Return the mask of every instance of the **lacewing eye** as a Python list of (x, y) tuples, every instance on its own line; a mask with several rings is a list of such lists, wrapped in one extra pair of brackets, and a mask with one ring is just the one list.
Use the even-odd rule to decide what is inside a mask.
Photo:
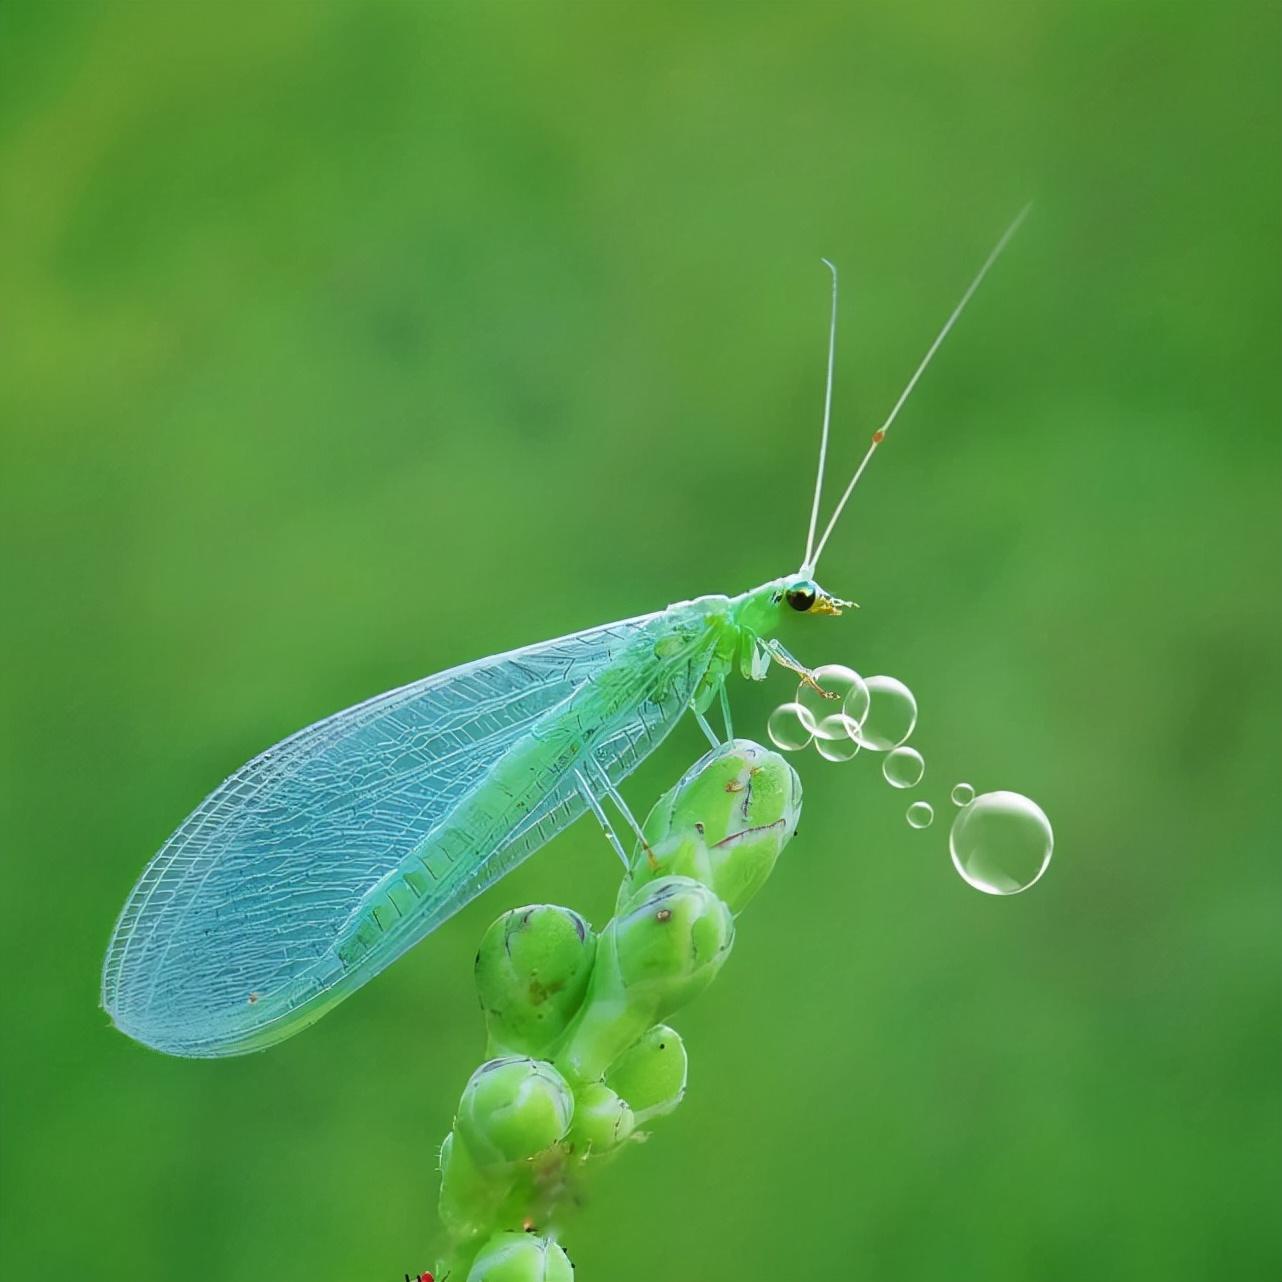
[(790, 606), (795, 610), (802, 612), (809, 611), (813, 606), (817, 598), (817, 590), (814, 584), (808, 583), (802, 583), (786, 591), (786, 598)]

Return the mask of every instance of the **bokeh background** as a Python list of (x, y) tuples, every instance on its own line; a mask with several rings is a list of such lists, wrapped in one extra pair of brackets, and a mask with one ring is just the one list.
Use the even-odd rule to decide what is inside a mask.
[[(583, 1282), (835, 1277), (884, 1282), (1278, 1278), (1279, 1116), (1279, 30), (1274, 5), (1243, 3), (890, 4), (294, 2), (221, 5), (18, 1), (0, 5), (0, 394), (3, 611), (3, 1276), (387, 1282), (432, 1260), (436, 1148), (482, 1043), (470, 961), (486, 922), (516, 902), (559, 900), (605, 920), (619, 870), (589, 826), (567, 834), (312, 1030), (265, 1054), (214, 1064), (164, 1059), (114, 1034), (96, 1003), (100, 961), (118, 908), (145, 860), (210, 787), (257, 750), (323, 714), (435, 669), (705, 592), (737, 590), (796, 567), (803, 539), (822, 391), (828, 254), (844, 271), (833, 463), (844, 473), (1000, 230), (1030, 196), (1037, 208), (910, 404), (825, 558), (824, 579), (864, 609), (784, 638), (807, 659), (899, 675), (917, 691), (935, 827), (913, 832), (873, 760), (804, 762), (807, 818), (715, 988), (679, 1019), (693, 1056), (683, 1110), (600, 1181), (570, 1243)], [(966, 888), (946, 855), (947, 788), (958, 779), (1035, 796), (1058, 832), (1054, 865), (1030, 894), (998, 901)], [(640, 809), (702, 750), (687, 726), (628, 788)], [(755, 731), (790, 685), (777, 674), (765, 691), (737, 690), (740, 728)]]

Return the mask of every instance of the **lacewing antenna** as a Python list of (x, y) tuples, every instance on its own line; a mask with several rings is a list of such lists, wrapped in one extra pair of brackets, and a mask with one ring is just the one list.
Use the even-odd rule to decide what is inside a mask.
[[(877, 448), (884, 440), (890, 428), (924, 372), (990, 269), (1002, 253), (1023, 222), (1032, 207), (1031, 203), (1023, 208), (1002, 235), (967, 288), (911, 377), (885, 420), (872, 435), (871, 441), (836, 507), (812, 555), (808, 552), (803, 572), (813, 573), (826, 544), (856, 486)], [(827, 440), (827, 415), (825, 415), (824, 448)], [(823, 453), (821, 448), (821, 475)]]
[(806, 549), (803, 561), (802, 573), (810, 574), (826, 462), (833, 386), (838, 299), (838, 273), (834, 264), (825, 258), (820, 260), (832, 274), (832, 293), (824, 413), (817, 472)]

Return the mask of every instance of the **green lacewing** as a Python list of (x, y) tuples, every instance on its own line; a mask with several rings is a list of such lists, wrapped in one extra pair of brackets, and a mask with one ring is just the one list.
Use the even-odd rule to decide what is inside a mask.
[(832, 618), (849, 605), (820, 587), (814, 577), (821, 555), (856, 485), (930, 361), (1025, 216), (1025, 208), (998, 240), (868, 445), (821, 535), (816, 538), (829, 438), (837, 316), (837, 275), (833, 265), (824, 421), (806, 548), (799, 570), (735, 596), (711, 595), (454, 668), (368, 700), (300, 731), (254, 758), (217, 787), (181, 824), (143, 871), (116, 924), (103, 967), (102, 1004), (123, 1033), (162, 1052), (201, 1057), (233, 1055), (271, 1046), (310, 1024), (585, 812), (604, 820), (603, 801), (611, 800), (635, 829), (617, 787), (690, 712), (716, 740), (703, 714), (719, 699), (729, 736), (728, 676), (762, 680), (773, 663), (810, 676), (772, 635), (787, 611)]

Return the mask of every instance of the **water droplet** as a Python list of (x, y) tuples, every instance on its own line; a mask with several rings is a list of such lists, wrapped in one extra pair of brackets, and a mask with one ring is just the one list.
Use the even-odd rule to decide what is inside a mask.
[(850, 737), (868, 707), (868, 690), (863, 678), (854, 670), (838, 664), (828, 664), (813, 670), (814, 679), (824, 688), (822, 693), (806, 682), (799, 683), (795, 699), (801, 710), (802, 723), (819, 739), (838, 740)]
[(949, 841), (953, 863), (964, 880), (973, 887), (988, 894), (1005, 895), (1019, 893), (1036, 883), (1048, 867), (1053, 849), (1053, 831), (1045, 813), (1030, 799), (1014, 792), (999, 791), (981, 795), (959, 812), (952, 825)]
[(925, 764), (922, 755), (911, 747), (903, 746), (894, 749), (887, 754), (883, 761), (882, 767), (883, 775), (890, 784), (897, 788), (908, 788), (916, 786), (924, 776)]
[(876, 751), (885, 751), (903, 743), (911, 734), (917, 719), (916, 699), (906, 685), (891, 676), (879, 675), (867, 679), (865, 685), (870, 701), (865, 717), (855, 719), (860, 723), (858, 738), (863, 746)]
[(915, 829), (923, 829), (930, 826), (933, 821), (934, 815), (933, 807), (926, 801), (915, 801), (908, 806), (906, 813), (906, 818), (909, 825)]
[(857, 740), (848, 735), (840, 739), (824, 739), (816, 737), (814, 741), (814, 745), (819, 754), (827, 760), (835, 762), (849, 761), (859, 752), (860, 746)]
[(959, 807), (967, 805), (975, 798), (975, 790), (971, 784), (964, 782), (960, 782), (955, 785), (950, 794), (952, 802)]
[(779, 705), (771, 714), (767, 723), (767, 733), (773, 743), (783, 751), (800, 751), (809, 745), (813, 736), (802, 716), (804, 711), (799, 704), (790, 702)]

